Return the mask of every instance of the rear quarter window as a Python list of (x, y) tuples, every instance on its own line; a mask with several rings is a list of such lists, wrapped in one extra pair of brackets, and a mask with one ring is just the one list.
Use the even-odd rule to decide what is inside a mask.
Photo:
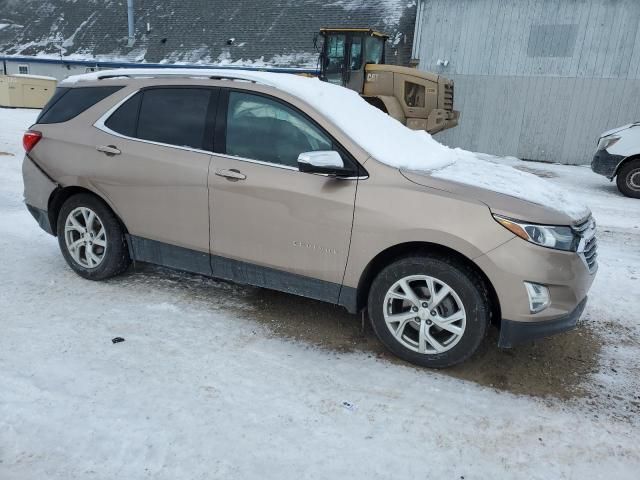
[(62, 123), (72, 119), (92, 106), (124, 87), (121, 86), (105, 86), (103, 87), (58, 88), (50, 101), (42, 111), (36, 122), (36, 123), (41, 124)]
[(136, 137), (137, 133), (137, 121), (142, 97), (142, 93), (137, 93), (123, 104), (106, 120), (105, 125), (106, 127), (115, 132), (130, 137)]

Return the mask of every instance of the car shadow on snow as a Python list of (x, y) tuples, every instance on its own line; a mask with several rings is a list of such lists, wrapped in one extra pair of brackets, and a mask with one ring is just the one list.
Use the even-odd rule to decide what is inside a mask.
[[(309, 299), (266, 289), (244, 286), (194, 275), (183, 274), (159, 267), (139, 264), (127, 274), (125, 282), (153, 284), (154, 288), (166, 288), (186, 301), (201, 303), (203, 307), (223, 312), (262, 324), (273, 336), (299, 341), (332, 352), (359, 352), (395, 363), (410, 366), (389, 353), (377, 339), (367, 321), (363, 323), (361, 317), (350, 314), (340, 307)], [(572, 331), (512, 349), (497, 348), (498, 330), (491, 327), (488, 337), (474, 356), (462, 365), (439, 371), (443, 374), (512, 393), (566, 399), (581, 397), (588, 393), (582, 387), (586, 375), (597, 372), (599, 353), (603, 343), (586, 324)]]

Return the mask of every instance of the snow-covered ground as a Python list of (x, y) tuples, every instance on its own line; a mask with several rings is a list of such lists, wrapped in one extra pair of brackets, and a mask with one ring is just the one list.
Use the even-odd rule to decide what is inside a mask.
[[(594, 362), (577, 381), (568, 367), (566, 383), (579, 383), (579, 393), (566, 396), (547, 391), (544, 397), (511, 393), (508, 379), (490, 386), (469, 373), (486, 355), (452, 371), (438, 372), (415, 368), (362, 348), (317, 347), (293, 331), (314, 329), (316, 324), (331, 324), (335, 318), (347, 319), (337, 330), (351, 330), (360, 320), (315, 302), (217, 281), (145, 268), (101, 284), (84, 280), (72, 273), (59, 254), (56, 239), (41, 231), (22, 204), (21, 133), (36, 117), (35, 111), (0, 109), (0, 476), (1, 480), (48, 478), (64, 479), (329, 478), (415, 478), (632, 479), (640, 469), (640, 312), (640, 201), (621, 197), (613, 184), (583, 168), (511, 161), (517, 168), (533, 171), (568, 190), (591, 207), (599, 223), (600, 268), (580, 330), (501, 356), (498, 367), (486, 361), (486, 368), (502, 368), (511, 361), (519, 369), (518, 392), (533, 391), (533, 375), (544, 383), (551, 373), (562, 375), (565, 359), (546, 347), (567, 338), (581, 346), (576, 362)], [(315, 321), (311, 324), (301, 321), (301, 312)], [(112, 344), (115, 336), (125, 337), (125, 342)], [(269, 309), (272, 323), (261, 320)], [(496, 346), (486, 345), (489, 356)], [(285, 307), (272, 310), (279, 301)]]

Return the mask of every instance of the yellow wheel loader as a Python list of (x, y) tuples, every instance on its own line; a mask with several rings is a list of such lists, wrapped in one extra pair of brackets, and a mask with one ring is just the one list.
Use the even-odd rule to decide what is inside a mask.
[(388, 36), (368, 28), (321, 28), (320, 33), (324, 40), (320, 56), (320, 79), (332, 83), (344, 86), (357, 92), (370, 103), (414, 130), (425, 130), (432, 134), (458, 125), (459, 113), (453, 109), (454, 89), (453, 81), (436, 74), (419, 71), (413, 68), (389, 65), (385, 64), (385, 46)]

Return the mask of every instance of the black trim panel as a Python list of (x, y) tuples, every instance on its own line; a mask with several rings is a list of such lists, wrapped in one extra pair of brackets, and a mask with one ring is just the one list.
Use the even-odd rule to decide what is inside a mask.
[(44, 210), (35, 207), (28, 204), (25, 204), (28, 210), (36, 220), (41, 228), (46, 232), (50, 234), (56, 236), (52, 228), (49, 217), (48, 212)]
[(503, 319), (502, 321), (498, 346), (502, 348), (511, 348), (516, 345), (537, 339), (561, 333), (575, 328), (580, 317), (583, 312), (587, 302), (586, 296), (579, 305), (570, 313), (562, 317), (553, 320), (538, 322), (520, 322)]
[(349, 287), (343, 285), (341, 289), (338, 304), (346, 308), (349, 313), (356, 314), (358, 313), (357, 296), (357, 288)]
[(214, 278), (215, 277), (242, 283), (281, 291), (336, 304), (340, 293), (340, 284), (318, 280), (313, 278), (295, 274), (219, 256), (211, 255), (211, 265)]
[(211, 267), (209, 261), (210, 254), (193, 250), (135, 236), (127, 235), (130, 256), (136, 261), (151, 263), (179, 270), (211, 276)]
[(620, 163), (626, 157), (619, 155), (613, 155), (604, 150), (597, 152), (594, 156), (591, 163), (591, 168), (593, 172), (604, 176), (611, 180), (617, 173), (617, 168)]
[(242, 284), (246, 284), (280, 291), (344, 306), (350, 313), (356, 313), (356, 288), (343, 287), (339, 284), (249, 263), (224, 257), (213, 255), (131, 235), (127, 235), (130, 257), (136, 261), (145, 262), (180, 270), (228, 280)]

